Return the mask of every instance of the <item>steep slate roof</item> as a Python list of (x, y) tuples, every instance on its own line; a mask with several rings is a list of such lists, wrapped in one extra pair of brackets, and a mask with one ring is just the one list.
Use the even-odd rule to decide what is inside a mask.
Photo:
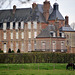
[(44, 29), (43, 29), (39, 35), (38, 34), (37, 38), (43, 38), (44, 36), (44, 38), (48, 37), (52, 37), (50, 33), (50, 31), (56, 32), (55, 31), (55, 26), (53, 25), (49, 25)]
[[(11, 22), (12, 21), (16, 22), (17, 21), (25, 21), (25, 22), (29, 21), (33, 21), (37, 20), (39, 22), (46, 22), (46, 21), (43, 15), (43, 5), (39, 4), (38, 3), (36, 7), (34, 11), (32, 8), (24, 8), (16, 9), (16, 11), (14, 15), (13, 13), (13, 9), (1, 10), (0, 11), (0, 23), (7, 22)], [(52, 11), (52, 7), (50, 5), (50, 14)]]
[(64, 19), (60, 12), (59, 11), (58, 5), (59, 6), (56, 2), (53, 6), (53, 12), (49, 15), (49, 19), (47, 20), (56, 20), (56, 19), (60, 20), (64, 20)]
[(74, 30), (70, 27), (62, 27), (61, 26), (60, 31), (75, 31), (75, 30)]

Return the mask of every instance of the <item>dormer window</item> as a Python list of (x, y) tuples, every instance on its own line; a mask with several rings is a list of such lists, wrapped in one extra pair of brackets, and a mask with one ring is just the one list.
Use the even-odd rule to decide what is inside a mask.
[(3, 23), (3, 30), (6, 30), (6, 27), (7, 23)]
[(64, 33), (60, 32), (59, 35), (60, 37), (64, 37)]
[(3, 27), (3, 23), (0, 23), (0, 29), (4, 28)]
[(10, 22), (7, 22), (7, 29), (11, 28), (10, 27)]
[(56, 36), (54, 31), (50, 31), (50, 33), (51, 37), (55, 37)]
[(24, 22), (22, 20), (21, 25), (21, 29), (24, 29)]
[(31, 22), (28, 22), (28, 29), (31, 29)]
[(15, 22), (13, 22), (13, 27), (15, 30)]
[(18, 22), (16, 22), (15, 29), (18, 29)]
[(10, 22), (10, 29), (13, 29), (13, 22)]
[(37, 22), (35, 20), (33, 23), (33, 28), (36, 29), (37, 29)]

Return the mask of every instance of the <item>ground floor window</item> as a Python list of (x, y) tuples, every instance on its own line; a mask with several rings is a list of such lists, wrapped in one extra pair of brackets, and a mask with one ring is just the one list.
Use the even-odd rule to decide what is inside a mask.
[(7, 51), (6, 43), (4, 43), (4, 53), (8, 52)]

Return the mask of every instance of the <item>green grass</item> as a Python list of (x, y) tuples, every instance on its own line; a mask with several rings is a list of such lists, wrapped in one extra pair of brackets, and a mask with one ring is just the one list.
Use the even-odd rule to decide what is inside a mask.
[(75, 75), (75, 71), (67, 70), (66, 69), (66, 64), (59, 64), (55, 63), (57, 64), (53, 63), (29, 63), (25, 64), (0, 64), (0, 75)]

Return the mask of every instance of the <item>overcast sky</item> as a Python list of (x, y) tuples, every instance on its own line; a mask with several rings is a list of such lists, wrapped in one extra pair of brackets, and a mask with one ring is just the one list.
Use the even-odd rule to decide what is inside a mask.
[[(47, 0), (50, 1), (52, 8), (53, 6), (53, 5), (56, 1), (59, 5), (59, 10), (63, 16), (64, 18), (66, 15), (69, 16), (69, 24), (73, 23), (74, 21), (75, 23), (75, 0), (56, 0), (58, 1), (54, 0)], [(44, 4), (42, 3), (46, 0), (30, 0), (32, 1), (25, 3), (27, 4), (22, 4), (17, 0), (12, 0), (12, 1), (11, 5), (7, 5), (9, 4), (9, 0), (7, 0), (3, 6), (2, 9), (4, 9), (9, 8), (9, 9), (13, 7), (13, 5), (16, 5), (18, 9), (19, 8), (27, 8), (31, 7), (33, 2), (36, 2), (38, 4)]]

